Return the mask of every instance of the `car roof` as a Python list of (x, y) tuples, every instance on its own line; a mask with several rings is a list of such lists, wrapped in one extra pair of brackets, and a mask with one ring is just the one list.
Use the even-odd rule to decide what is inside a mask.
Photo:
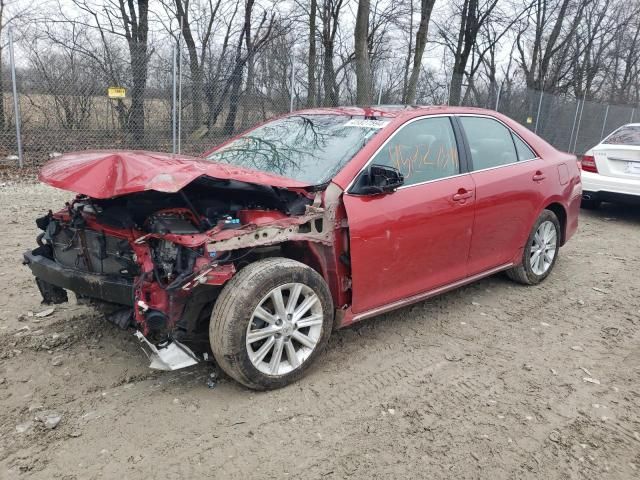
[(449, 114), (484, 114), (495, 115), (495, 111), (473, 107), (458, 107), (443, 105), (371, 105), (373, 106), (357, 107), (350, 106), (338, 107), (325, 107), (306, 109), (295, 112), (293, 114), (307, 114), (312, 115), (329, 114), (351, 116), (360, 116), (390, 118), (412, 117), (424, 115)]

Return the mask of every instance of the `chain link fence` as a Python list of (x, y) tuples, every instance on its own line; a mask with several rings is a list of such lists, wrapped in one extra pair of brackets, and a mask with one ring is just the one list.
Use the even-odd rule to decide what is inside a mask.
[[(16, 113), (13, 93), (13, 67), (7, 54), (2, 59), (0, 142), (0, 158), (6, 164), (18, 164), (20, 140), (25, 165), (37, 165), (60, 153), (89, 149), (141, 149), (197, 155), (239, 131), (275, 116), (306, 105), (306, 72), (304, 68), (296, 68), (295, 57), (285, 57), (277, 62), (260, 65), (253, 74), (252, 86), (243, 75), (234, 91), (233, 69), (225, 69), (226, 74), (203, 72), (197, 82), (189, 63), (189, 57), (184, 48), (171, 47), (154, 51), (146, 61), (146, 82), (141, 94), (133, 79), (132, 69), (124, 59), (114, 60), (113, 65), (97, 64), (89, 57), (79, 55), (73, 50), (23, 48), (17, 43), (8, 47), (15, 50), (15, 87), (18, 99), (20, 136), (16, 133)], [(582, 153), (616, 128), (638, 118), (635, 105), (611, 105), (500, 84), (479, 87), (462, 84), (461, 104), (496, 110), (520, 122), (561, 150)], [(401, 104), (401, 93), (386, 90), (384, 81), (374, 86), (376, 102)], [(418, 104), (442, 103), (450, 93), (426, 87), (418, 96)], [(109, 98), (108, 87), (120, 87), (126, 90), (125, 98)], [(338, 103), (349, 104), (352, 96), (346, 91)], [(105, 68), (118, 69), (117, 74), (106, 75)], [(116, 82), (104, 80), (110, 76), (121, 80)]]
[[(104, 72), (105, 66), (93, 62), (91, 58), (60, 49), (56, 52), (21, 48), (19, 40), (12, 44), (8, 41), (8, 50), (15, 49), (15, 66), (7, 54), (2, 57), (0, 91), (1, 96), (0, 161), (5, 164), (18, 164), (21, 146), (24, 165), (37, 165), (64, 152), (92, 149), (137, 149), (198, 155), (237, 132), (275, 116), (289, 111), (299, 103), (300, 89), (291, 88), (295, 73), (291, 61), (279, 66), (283, 77), (278, 88), (249, 88), (244, 82), (239, 92), (234, 92), (229, 74), (194, 82), (186, 49), (170, 48), (153, 52), (145, 61), (146, 81), (141, 95), (133, 79), (132, 68), (121, 60), (114, 63), (114, 69), (120, 70), (117, 75)], [(19, 120), (20, 136), (16, 130), (16, 109)], [(17, 96), (12, 95), (14, 73)], [(118, 77), (119, 81), (108, 81), (104, 77)], [(110, 95), (113, 88), (117, 90), (117, 95)], [(13, 105), (17, 97), (17, 110)]]
[(508, 88), (503, 84), (495, 84), (470, 94), (462, 95), (461, 105), (484, 108), (498, 111), (514, 119), (539, 135), (559, 150), (580, 154), (594, 146), (610, 133), (621, 126), (639, 120), (639, 113), (634, 105), (618, 105), (595, 102), (567, 95), (557, 95), (530, 89)]

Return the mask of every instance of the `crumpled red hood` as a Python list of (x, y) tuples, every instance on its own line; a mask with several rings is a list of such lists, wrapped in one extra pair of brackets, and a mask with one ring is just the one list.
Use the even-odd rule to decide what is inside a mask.
[(231, 179), (251, 183), (286, 188), (300, 188), (308, 185), (295, 180), (245, 168), (210, 162), (199, 158), (179, 155), (142, 151), (115, 151), (84, 151), (65, 154), (45, 164), (39, 175), (40, 181), (61, 189), (83, 194), (94, 198), (105, 199), (141, 191), (152, 190), (163, 192), (176, 192), (200, 176), (207, 176), (224, 180)]

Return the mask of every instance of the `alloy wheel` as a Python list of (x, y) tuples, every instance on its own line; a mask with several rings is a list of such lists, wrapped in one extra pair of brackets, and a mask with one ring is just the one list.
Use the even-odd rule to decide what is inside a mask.
[(274, 288), (263, 298), (253, 312), (246, 332), (246, 346), (249, 358), (254, 367), (265, 374), (274, 376), (283, 375), (300, 367), (316, 348), (321, 338), (324, 312), (318, 295), (307, 285), (300, 283), (289, 283)]
[(546, 273), (552, 265), (556, 254), (557, 244), (557, 232), (555, 226), (552, 222), (547, 220), (541, 223), (535, 233), (530, 250), (530, 266), (533, 272), (537, 275), (542, 275)]

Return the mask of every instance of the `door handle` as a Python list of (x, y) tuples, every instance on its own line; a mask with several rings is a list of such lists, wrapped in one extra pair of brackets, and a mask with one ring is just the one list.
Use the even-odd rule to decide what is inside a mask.
[(472, 197), (473, 195), (473, 191), (466, 190), (461, 188), (458, 192), (452, 196), (452, 200), (459, 202), (463, 202), (467, 199)]
[(532, 180), (538, 182), (544, 180), (546, 177), (543, 172), (540, 171), (536, 171), (532, 178)]

